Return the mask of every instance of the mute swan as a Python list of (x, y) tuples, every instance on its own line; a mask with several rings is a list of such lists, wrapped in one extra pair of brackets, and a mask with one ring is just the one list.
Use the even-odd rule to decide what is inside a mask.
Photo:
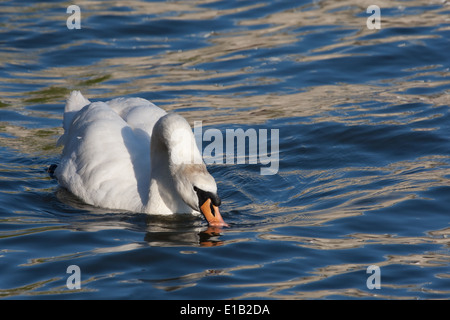
[(59, 184), (88, 204), (99, 207), (155, 214), (192, 213), (202, 212), (210, 226), (228, 226), (222, 218), (218, 208), (221, 201), (217, 193), (216, 182), (207, 170), (196, 144), (191, 128), (185, 119), (179, 115), (166, 112), (145, 99), (137, 98), (119, 98), (105, 102), (90, 102), (78, 91), (73, 91), (67, 100), (63, 121), (64, 133), (58, 141), (58, 145), (64, 145), (60, 161), (54, 172)]

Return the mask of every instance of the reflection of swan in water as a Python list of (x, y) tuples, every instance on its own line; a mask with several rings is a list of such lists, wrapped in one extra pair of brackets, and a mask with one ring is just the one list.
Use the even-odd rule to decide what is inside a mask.
[(203, 247), (218, 246), (224, 244), (220, 239), (220, 228), (212, 226), (208, 226), (207, 228), (199, 226), (193, 228), (192, 225), (191, 218), (184, 216), (176, 217), (155, 217), (147, 217), (148, 225), (147, 231), (144, 240), (152, 246), (159, 246), (163, 247), (172, 246), (182, 246)]
[(226, 225), (219, 212), (220, 199), (217, 194), (217, 188), (214, 178), (209, 174), (198, 150), (192, 130), (186, 120), (177, 114), (169, 114), (146, 100), (138, 98), (120, 98), (105, 102), (90, 103), (80, 92), (74, 90), (68, 99), (64, 114), (64, 134), (57, 142), (64, 145), (60, 163), (55, 169), (54, 174), (61, 185), (86, 203), (98, 207), (143, 213), (169, 215), (175, 213), (203, 213), (210, 226), (221, 227)]
[(144, 242), (131, 243), (114, 247), (99, 248), (94, 251), (101, 253), (106, 252), (119, 252), (133, 250), (148, 245), (158, 247), (168, 247), (185, 246), (189, 247), (218, 246), (224, 244), (220, 237), (221, 228), (212, 226), (204, 226), (198, 217), (190, 215), (153, 215), (129, 213), (122, 211), (114, 211), (91, 206), (85, 203), (63, 188), (58, 188), (56, 195), (59, 201), (70, 206), (70, 209), (75, 209), (78, 213), (83, 212), (88, 214), (82, 214), (63, 216), (58, 217), (64, 222), (67, 222), (68, 227), (79, 231), (92, 232), (96, 232), (104, 230), (134, 230), (138, 232), (145, 232)]

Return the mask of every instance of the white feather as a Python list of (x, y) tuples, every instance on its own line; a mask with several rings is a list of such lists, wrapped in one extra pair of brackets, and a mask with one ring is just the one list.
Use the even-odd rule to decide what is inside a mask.
[(120, 98), (105, 102), (90, 103), (80, 92), (74, 90), (68, 99), (64, 115), (64, 134), (57, 142), (64, 145), (60, 163), (55, 171), (59, 184), (87, 203), (99, 207), (157, 214), (188, 213), (199, 211), (197, 196), (192, 186), (214, 193), (218, 192), (215, 181), (207, 171), (195, 142), (194, 136), (188, 122), (179, 115), (167, 113), (145, 99), (135, 98)]

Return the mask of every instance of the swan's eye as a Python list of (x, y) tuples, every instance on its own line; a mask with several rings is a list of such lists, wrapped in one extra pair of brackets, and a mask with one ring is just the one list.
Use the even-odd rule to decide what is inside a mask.
[(214, 215), (214, 210), (212, 206), (212, 205), (216, 206), (220, 206), (221, 202), (221, 200), (219, 196), (218, 195), (211, 192), (208, 192), (200, 189), (195, 186), (193, 186), (194, 191), (197, 193), (200, 208), (208, 199), (211, 199), (211, 210), (213, 213)]
[(211, 194), (211, 198), (212, 204), (213, 204), (218, 207), (219, 205), (220, 207), (221, 201), (220, 197), (216, 194)]

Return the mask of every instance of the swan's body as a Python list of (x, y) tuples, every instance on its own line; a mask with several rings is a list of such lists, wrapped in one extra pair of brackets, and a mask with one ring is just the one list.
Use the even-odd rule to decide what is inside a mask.
[(88, 204), (105, 208), (157, 214), (190, 213), (202, 212), (211, 225), (225, 225), (217, 208), (220, 203), (214, 178), (209, 174), (198, 150), (191, 128), (185, 119), (178, 115), (168, 113), (146, 100), (138, 98), (120, 98), (105, 102), (90, 103), (79, 91), (73, 91), (67, 102), (64, 115), (64, 134), (57, 142), (64, 145), (60, 163), (54, 173), (60, 184)]

